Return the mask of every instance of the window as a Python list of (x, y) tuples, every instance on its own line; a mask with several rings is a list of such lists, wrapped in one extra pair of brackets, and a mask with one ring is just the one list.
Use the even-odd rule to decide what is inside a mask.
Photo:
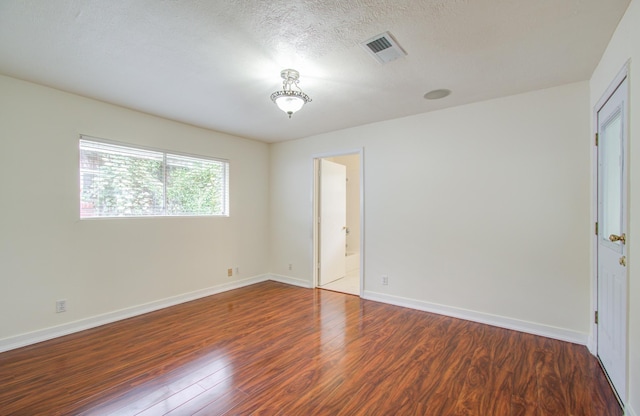
[(82, 136), (79, 142), (80, 158), (80, 218), (117, 217), (163, 216), (228, 216), (229, 199), (228, 192), (229, 162), (225, 160), (188, 156), (113, 144), (96, 140)]

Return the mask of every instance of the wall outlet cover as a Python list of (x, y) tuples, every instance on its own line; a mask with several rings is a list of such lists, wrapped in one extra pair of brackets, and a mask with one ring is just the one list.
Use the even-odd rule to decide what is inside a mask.
[(66, 312), (66, 300), (60, 300), (56, 301), (56, 313), (59, 313)]

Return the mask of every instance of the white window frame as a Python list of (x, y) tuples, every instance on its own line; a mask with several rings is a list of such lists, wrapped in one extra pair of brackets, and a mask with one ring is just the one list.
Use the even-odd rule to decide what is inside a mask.
[[(79, 215), (81, 220), (86, 220), (112, 218), (148, 218), (169, 217), (173, 218), (178, 217), (229, 217), (229, 180), (230, 162), (226, 159), (203, 156), (184, 153), (136, 145), (98, 138), (85, 135), (80, 135), (78, 143), (79, 203)], [(116, 214), (96, 215), (86, 215), (82, 198), (84, 174), (88, 173), (83, 167), (83, 162), (81, 154), (82, 142), (108, 146), (116, 146), (133, 152), (138, 151), (143, 152), (154, 153), (158, 161), (162, 158), (162, 197), (163, 201), (162, 208), (155, 213), (139, 214), (129, 214), (121, 212)], [(223, 176), (219, 192), (221, 195), (221, 211), (213, 213), (182, 213), (174, 214), (168, 213), (167, 172), (167, 158), (175, 158), (192, 159), (196, 161), (214, 162), (220, 163), (223, 171)]]

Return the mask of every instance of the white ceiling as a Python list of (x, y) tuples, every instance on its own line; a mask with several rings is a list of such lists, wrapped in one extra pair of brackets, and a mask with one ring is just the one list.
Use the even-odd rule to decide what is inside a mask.
[[(0, 0), (0, 73), (175, 120), (244, 137), (273, 142), (288, 140), (388, 119), (589, 79), (630, 0), (269, 0)], [(271, 102), (269, 95), (282, 87), (280, 70), (291, 67), (301, 72), (300, 88), (314, 99), (290, 119)], [(359, 43), (388, 30), (409, 55), (382, 66), (366, 53)], [(439, 100), (424, 100), (424, 93), (439, 88), (452, 89), (452, 96)]]

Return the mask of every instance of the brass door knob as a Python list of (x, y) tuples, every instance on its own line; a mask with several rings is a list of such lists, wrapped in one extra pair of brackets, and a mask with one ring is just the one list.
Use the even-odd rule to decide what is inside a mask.
[(619, 264), (623, 266), (626, 266), (626, 258), (625, 256), (621, 256), (619, 260)]
[(618, 235), (612, 234), (609, 236), (609, 240), (613, 242), (620, 241), (623, 243), (621, 244), (626, 244), (626, 237), (625, 233), (621, 233), (623, 234), (619, 236)]

